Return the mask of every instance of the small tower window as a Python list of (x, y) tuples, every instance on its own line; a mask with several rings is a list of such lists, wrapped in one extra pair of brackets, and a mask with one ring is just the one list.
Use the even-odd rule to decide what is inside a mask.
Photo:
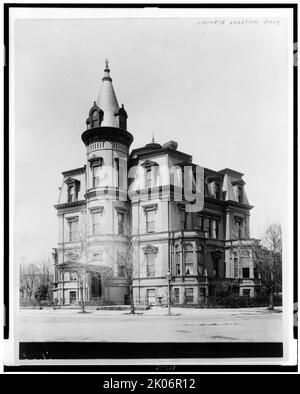
[(102, 162), (102, 158), (100, 159), (98, 159), (91, 162), (92, 172), (92, 184), (94, 188), (100, 186), (100, 179), (102, 167), (103, 167)]
[(120, 175), (119, 166), (119, 158), (115, 158), (115, 168), (116, 184), (116, 188), (119, 188), (120, 184), (120, 178), (119, 180)]
[(119, 114), (119, 128), (125, 130), (127, 130), (127, 117), (128, 117), (126, 112), (124, 108), (124, 107), (123, 103), (122, 106), (119, 111), (118, 116)]

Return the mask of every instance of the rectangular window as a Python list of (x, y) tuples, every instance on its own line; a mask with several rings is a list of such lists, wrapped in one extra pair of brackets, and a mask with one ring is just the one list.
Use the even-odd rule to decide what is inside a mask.
[(186, 251), (185, 254), (185, 274), (188, 275), (193, 275), (194, 273), (194, 263), (193, 252), (191, 251)]
[(181, 224), (180, 228), (183, 230), (187, 229), (186, 228), (186, 212), (184, 210), (180, 210), (180, 226)]
[(147, 267), (147, 277), (154, 277), (155, 275), (155, 255), (154, 253), (150, 253), (146, 255)]
[(218, 223), (216, 219), (212, 219), (211, 224), (212, 222), (211, 237), (211, 238), (216, 239), (218, 238)]
[(203, 222), (203, 216), (198, 216), (197, 219), (197, 226), (199, 229), (199, 230), (203, 231), (204, 225), (203, 227), (204, 222), (203, 224), (204, 220)]
[(117, 256), (117, 276), (120, 278), (125, 278), (125, 273), (126, 275), (125, 268), (125, 260), (121, 253), (118, 253)]
[(72, 242), (73, 242), (77, 240), (78, 228), (78, 224), (77, 220), (70, 220), (69, 223), (69, 241)]
[(234, 278), (238, 278), (239, 276), (239, 269), (238, 258), (236, 257), (234, 257)]
[(186, 288), (185, 291), (185, 300), (186, 304), (193, 304), (194, 302), (194, 289), (192, 288)]
[(180, 254), (181, 253), (177, 252), (175, 254), (175, 275), (181, 275), (181, 271), (180, 266), (181, 266), (180, 262), (181, 264), (180, 259)]
[(125, 278), (125, 266), (123, 265), (118, 265), (118, 271), (117, 276), (120, 278)]
[(146, 188), (151, 188), (152, 186), (152, 173), (151, 169), (148, 169), (146, 175)]
[(93, 184), (93, 186), (94, 188), (100, 186), (100, 172), (101, 168), (100, 164), (94, 164), (92, 167)]
[(125, 217), (124, 213), (118, 213), (118, 234), (124, 234), (124, 221)]
[(92, 212), (92, 218), (93, 234), (95, 234), (93, 235), (100, 234), (100, 219), (101, 215), (100, 211), (96, 211)]
[(179, 304), (180, 302), (180, 297), (179, 288), (174, 288), (174, 302), (175, 304)]
[(119, 158), (115, 158), (115, 169), (116, 173), (115, 171), (116, 177), (116, 187), (119, 188), (119, 182), (120, 184), (119, 179)]
[(74, 185), (70, 185), (68, 189), (68, 202), (74, 202), (75, 200), (75, 189)]
[(155, 211), (151, 210), (146, 212), (146, 231), (147, 233), (151, 233), (155, 231)]
[(250, 278), (250, 269), (248, 268), (243, 268), (242, 272), (243, 270), (243, 278)]
[(242, 239), (243, 225), (243, 220), (240, 218), (236, 220), (236, 225), (237, 235), (238, 239)]

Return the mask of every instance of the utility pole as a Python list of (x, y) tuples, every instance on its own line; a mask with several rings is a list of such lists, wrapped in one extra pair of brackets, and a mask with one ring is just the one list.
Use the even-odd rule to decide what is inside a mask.
[(170, 283), (171, 281), (171, 275), (169, 271), (167, 273), (168, 289), (168, 315), (171, 315), (171, 287)]

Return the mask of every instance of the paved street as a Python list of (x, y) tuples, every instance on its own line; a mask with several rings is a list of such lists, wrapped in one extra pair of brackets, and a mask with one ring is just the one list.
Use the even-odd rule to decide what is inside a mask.
[(130, 315), (128, 311), (98, 311), (94, 309), (89, 310), (90, 313), (82, 314), (77, 309), (61, 309), (57, 310), (49, 309), (38, 310), (24, 309), (20, 310), (19, 319), (19, 341), (84, 341), (117, 342), (237, 342), (241, 341), (252, 342), (282, 342), (282, 314), (280, 310), (271, 313), (266, 308), (234, 309), (194, 309), (172, 308), (172, 316), (167, 316), (167, 309), (155, 308), (148, 311), (139, 311), (134, 315)]

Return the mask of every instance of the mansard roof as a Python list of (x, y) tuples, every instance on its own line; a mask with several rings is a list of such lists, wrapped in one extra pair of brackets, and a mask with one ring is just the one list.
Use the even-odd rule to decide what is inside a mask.
[(183, 161), (191, 162), (192, 160), (192, 156), (177, 150), (168, 146), (168, 147), (161, 146), (161, 145), (155, 142), (151, 142), (151, 143), (145, 145), (144, 147), (133, 149), (130, 155), (131, 160), (132, 159), (136, 158), (140, 159), (152, 157), (168, 153), (179, 158)]

